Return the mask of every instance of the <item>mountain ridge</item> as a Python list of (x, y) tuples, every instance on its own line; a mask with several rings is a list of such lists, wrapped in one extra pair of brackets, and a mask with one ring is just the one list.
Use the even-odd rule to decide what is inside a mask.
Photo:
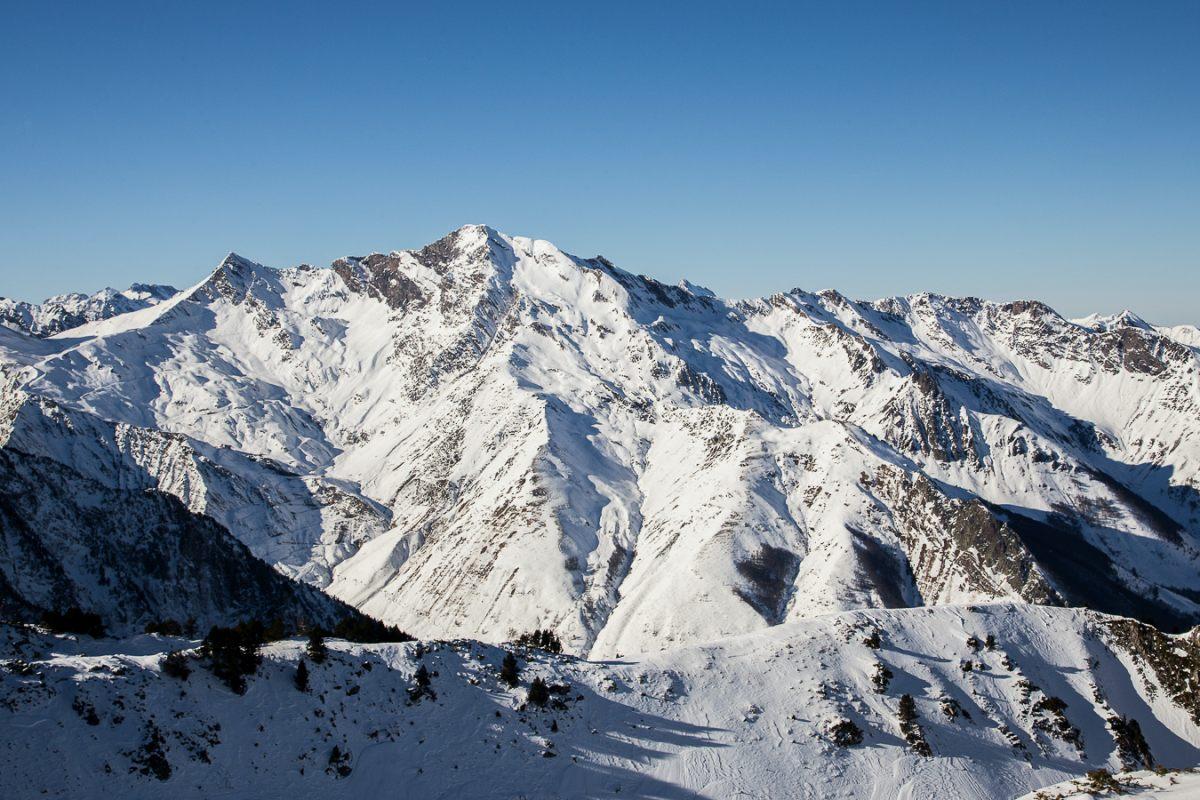
[(730, 302), (689, 284), (673, 286), (622, 271), (604, 258), (579, 259), (542, 240), (508, 236), (486, 226), (466, 226), (423, 248), (339, 259), (329, 268), (270, 269), (231, 253), (206, 279), (155, 307), (88, 323), (27, 346), (18, 338), (0, 340), (12, 391), (18, 390), (108, 422), (183, 436), (245, 459), (271, 459), (304, 480), (338, 487), (353, 504), (386, 510), (387, 526), (331, 552), (329, 521), (299, 523), (285, 538), (312, 543), (311, 564), (287, 567), (349, 603), (421, 635), (469, 635), (494, 640), (534, 627), (553, 627), (577, 653), (637, 652), (716, 638), (828, 611), (885, 605), (1082, 596), (1087, 581), (1111, 588), (1108, 601), (1170, 627), (1200, 619), (1195, 586), (1200, 485), (1198, 355), (1180, 333), (1120, 321), (1073, 323), (1038, 301), (1000, 303), (928, 293), (863, 303), (829, 290)]
[(92, 294), (74, 293), (53, 296), (40, 303), (32, 303), (0, 297), (0, 325), (41, 337), (51, 336), (93, 321), (105, 319), (155, 305), (175, 295), (178, 290), (166, 285), (135, 283), (127, 289), (119, 291), (108, 287)]

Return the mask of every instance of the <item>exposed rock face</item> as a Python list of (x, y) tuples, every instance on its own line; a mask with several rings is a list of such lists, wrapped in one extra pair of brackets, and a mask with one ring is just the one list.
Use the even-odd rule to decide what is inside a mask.
[(401, 268), (402, 261), (399, 257), (376, 254), (359, 259), (342, 259), (334, 263), (333, 268), (351, 290), (364, 293), (380, 299), (390, 307), (402, 312), (412, 308), (419, 308), (426, 300), (418, 286), (404, 274)]
[(1157, 684), (1172, 701), (1187, 712), (1195, 724), (1200, 725), (1200, 632), (1196, 629), (1182, 635), (1167, 635), (1152, 627), (1130, 619), (1105, 620), (1104, 627), (1113, 646), (1130, 657), (1131, 667), (1152, 685)]
[(502, 639), (526, 629), (552, 628), (575, 652), (630, 653), (713, 639), (840, 609), (1001, 600), (1088, 605), (1174, 625), (1200, 620), (1200, 357), (1186, 330), (1163, 331), (1132, 320), (1070, 322), (1039, 302), (996, 303), (922, 295), (870, 303), (798, 290), (748, 302), (728, 302), (692, 285), (671, 286), (623, 272), (604, 258), (578, 259), (547, 243), (469, 225), (422, 249), (339, 259), (330, 269), (273, 270), (232, 255), (204, 282), (156, 306), (84, 325), (44, 341), (0, 330), (0, 361), (6, 372), (1, 441), (72, 466), (108, 487), (162, 490), (215, 519), (276, 568), (417, 634)]
[(961, 500), (947, 497), (925, 476), (910, 477), (895, 467), (881, 467), (872, 485), (891, 509), (920, 594), (925, 603), (932, 604), (964, 599), (974, 592), (981, 599), (1016, 596), (1030, 603), (1059, 604), (1061, 599), (1017, 533), (997, 517), (979, 499)]

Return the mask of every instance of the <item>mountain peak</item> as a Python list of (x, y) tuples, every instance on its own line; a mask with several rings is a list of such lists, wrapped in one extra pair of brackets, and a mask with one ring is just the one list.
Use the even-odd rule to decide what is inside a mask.
[(1123, 309), (1114, 320), (1114, 325), (1120, 327), (1131, 327), (1146, 330), (1150, 330), (1151, 326), (1142, 318), (1128, 309)]
[(218, 266), (217, 271), (222, 269), (245, 270), (252, 270), (263, 266), (241, 256), (234, 251), (230, 251)]
[(696, 284), (684, 279), (679, 282), (678, 287), (698, 297), (704, 297), (716, 299), (717, 295), (711, 290), (706, 287)]
[(178, 293), (173, 287), (136, 284), (123, 291), (107, 287), (90, 294), (75, 292), (52, 296), (39, 303), (31, 303), (0, 298), (0, 323), (38, 337), (46, 338), (89, 323), (96, 322), (153, 306)]
[(202, 285), (209, 285), (215, 281), (224, 283), (252, 281), (256, 275), (274, 275), (277, 271), (239, 255), (231, 251), (212, 272)]
[(1124, 309), (1117, 314), (1113, 315), (1092, 314), (1086, 317), (1072, 320), (1076, 325), (1098, 332), (1109, 331), (1120, 328), (1134, 328), (1144, 330), (1154, 330), (1152, 326), (1141, 317), (1128, 309)]
[(490, 237), (503, 235), (499, 230), (489, 225), (481, 223), (470, 223), (461, 226), (450, 233), (453, 235), (477, 235)]

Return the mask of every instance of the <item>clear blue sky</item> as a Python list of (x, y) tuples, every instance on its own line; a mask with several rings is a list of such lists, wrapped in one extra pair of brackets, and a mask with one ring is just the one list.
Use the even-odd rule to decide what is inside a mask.
[(1041, 297), (1068, 315), (1132, 308), (1153, 321), (1200, 323), (1200, 2), (981, 2), (933, 3), (574, 3), (516, 4), (6, 3), (0, 43), (0, 294), (26, 299), (141, 280), (189, 285), (232, 250), (269, 265), (324, 264), (343, 254), (419, 246), (468, 221), (550, 240), (579, 255), (606, 254), (621, 266), (673, 282), (685, 277), (729, 296), (751, 296), (797, 286), (871, 297), (925, 290), (996, 298)]

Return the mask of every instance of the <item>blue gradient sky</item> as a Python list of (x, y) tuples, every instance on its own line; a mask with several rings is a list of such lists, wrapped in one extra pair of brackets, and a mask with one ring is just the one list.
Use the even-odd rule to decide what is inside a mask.
[(548, 239), (579, 255), (605, 254), (621, 266), (673, 282), (685, 277), (730, 297), (791, 288), (837, 288), (861, 298), (924, 290), (1001, 299), (1039, 296), (1067, 315), (1132, 308), (1155, 322), (1200, 321), (1200, 3), (1006, 2), (767, 4), (564, 4), (242, 4), (5, 4), (0, 52), (0, 294), (26, 299), (146, 280), (185, 285), (200, 279), (230, 249), (272, 266), (328, 262), (343, 254), (419, 246), (468, 221)]

